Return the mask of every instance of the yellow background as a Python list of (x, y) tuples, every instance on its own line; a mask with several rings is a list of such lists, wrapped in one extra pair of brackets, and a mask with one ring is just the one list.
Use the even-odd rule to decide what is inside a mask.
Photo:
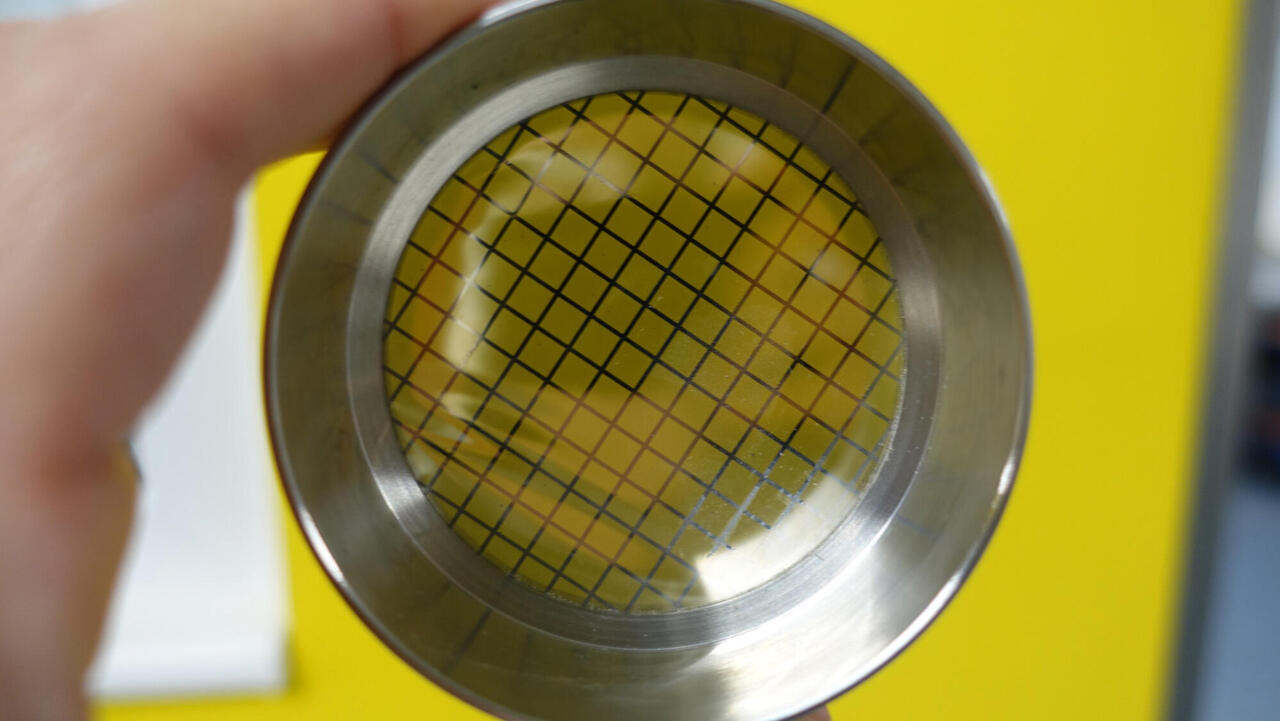
[[(1032, 304), (1036, 349), (1035, 398), (1025, 462), (1003, 522), (978, 569), (937, 623), (885, 670), (833, 705), (834, 719), (1154, 719), (1162, 713), (1171, 661), (1194, 445), (1201, 356), (1242, 7), (1239, 2), (990, 1), (898, 0), (891, 2), (799, 0), (794, 4), (842, 28), (881, 54), (921, 88), (957, 128), (992, 179), (1008, 213), (1022, 257)], [(289, 518), (288, 544), (294, 616), (293, 683), (280, 697), (106, 707), (98, 715), (108, 721), (404, 718), (487, 719), (421, 679), (368, 633), (330, 586)], [(317, 158), (313, 156), (270, 167), (257, 181), (258, 223), (268, 272), (294, 204)]]

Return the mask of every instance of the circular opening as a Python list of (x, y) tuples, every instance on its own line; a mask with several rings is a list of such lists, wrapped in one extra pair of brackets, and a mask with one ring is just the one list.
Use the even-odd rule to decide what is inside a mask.
[(739, 108), (698, 95), (638, 91), (594, 95), (548, 109), (502, 132), (458, 168), (421, 216), (399, 260), (387, 305), (382, 347), (387, 397), (397, 438), (414, 475), (446, 523), (486, 560), (522, 582), (569, 603), (624, 612), (670, 611), (723, 601), (768, 581), (807, 555), (855, 509), (873, 477), (900, 403), (905, 351), (897, 286), (884, 245), (857, 197), (824, 161), (790, 134)]
[[(822, 25), (764, 0), (549, 0), (494, 11), (400, 76), (327, 157), (295, 219), (273, 289), (266, 350), (268, 405), (282, 476), (309, 542), (354, 609), (414, 668), (500, 717), (693, 721), (789, 718), (868, 676), (896, 654), (932, 620), (971, 570), (1005, 504), (1025, 429), (1031, 367), (1025, 296), (1007, 228), (979, 168), (920, 94), (868, 50)], [(670, 403), (658, 403), (642, 382), (626, 383), (618, 347), (644, 347), (640, 324), (609, 325), (625, 296), (687, 337), (692, 354), (653, 353), (655, 369), (677, 368)], [(547, 313), (526, 311), (523, 281), (540, 278), (550, 306), (580, 285), (559, 281), (591, 272), (605, 280), (598, 297), (574, 310), (619, 339), (604, 351), (579, 339), (557, 340)], [(704, 471), (678, 452), (668, 474), (641, 472), (609, 455), (660, 444), (664, 426), (684, 430), (726, 459)], [(808, 311), (803, 287), (826, 288), (840, 301), (877, 290), (875, 274), (889, 286), (859, 311), (873, 315), (862, 338), (833, 331), (854, 315)], [(795, 450), (812, 464), (775, 516), (751, 535), (747, 512), (785, 476), (780, 458)], [(676, 315), (622, 281), (637, 257), (659, 268), (661, 281), (691, 301)], [(814, 426), (866, 449), (862, 466), (803, 451), (803, 429)], [(786, 229), (819, 227), (829, 196), (845, 202), (848, 219), (806, 264), (804, 238)], [(642, 564), (625, 555), (649, 519), (669, 511), (680, 523)], [(699, 335), (713, 310), (760, 337), (742, 349)], [(548, 136), (541, 165), (527, 167), (516, 206), (499, 195), (539, 136)], [(686, 568), (651, 606), (609, 583), (664, 583), (663, 566)], [(848, 345), (873, 360), (875, 386), (845, 381)], [(822, 258), (838, 249), (854, 258), (848, 286), (825, 277)], [(776, 383), (758, 369), (760, 355), (781, 344), (790, 358)], [(794, 140), (710, 99), (726, 101), (795, 134), (822, 162), (786, 145)], [(648, 435), (629, 427), (628, 409), (646, 405), (662, 412)], [(809, 206), (791, 204), (784, 194), (796, 175), (818, 187)], [(661, 126), (651, 147), (624, 136), (640, 115)], [(582, 185), (556, 189), (552, 166), (575, 158)], [(750, 139), (737, 159), (716, 150), (722, 129)], [(558, 422), (537, 403), (552, 390), (573, 404)], [(733, 496), (720, 468), (750, 468), (744, 494)], [(503, 134), (490, 170), (467, 165), (472, 155)], [(771, 431), (769, 408), (789, 400), (794, 425)], [(591, 412), (597, 442), (573, 438), (575, 414)], [(753, 325), (758, 296), (772, 301), (782, 322)], [(810, 402), (792, 392), (799, 368), (819, 379)], [(729, 364), (729, 384), (717, 392), (705, 367), (717, 358)], [(715, 402), (701, 417), (677, 402), (696, 390)], [(677, 139), (693, 147), (683, 168), (659, 153)], [(734, 390), (747, 379), (769, 391), (749, 407)], [(568, 256), (555, 278), (539, 260), (550, 247)], [(584, 376), (531, 369), (581, 359)], [(733, 200), (746, 197), (761, 205), (753, 218), (734, 216)], [(740, 420), (748, 429), (728, 446), (716, 434), (735, 427), (718, 417)], [(503, 228), (531, 227), (533, 239), (504, 245)], [(526, 401), (511, 390), (518, 369), (531, 372)], [(604, 129), (599, 145), (573, 145), (584, 128)], [(798, 349), (785, 346), (804, 321), (816, 328)], [(530, 337), (544, 336), (565, 349), (542, 357)], [(800, 269), (789, 288), (770, 273), (789, 263)], [(538, 112), (564, 102), (560, 123), (542, 124)], [(637, 173), (632, 187), (608, 178), (615, 166)], [(730, 508), (727, 517), (708, 511), (719, 487)], [(685, 256), (711, 258), (700, 280)], [(684, 553), (703, 527), (712, 544)], [(628, 212), (661, 217), (636, 228)], [(817, 347), (818, 338), (843, 340), (833, 352)], [(779, 177), (751, 178), (770, 161)], [(629, 516), (623, 492), (641, 493)], [(873, 334), (888, 333), (883, 360)], [(534, 479), (553, 483), (540, 499)], [(467, 180), (485, 195), (467, 199)], [(544, 555), (545, 537), (562, 544)]]

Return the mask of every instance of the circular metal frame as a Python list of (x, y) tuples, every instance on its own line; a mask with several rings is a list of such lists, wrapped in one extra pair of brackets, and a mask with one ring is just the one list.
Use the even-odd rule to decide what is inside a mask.
[[(1024, 437), (1030, 390), (1030, 331), (1022, 281), (1007, 226), (986, 180), (951, 130), (911, 86), (861, 45), (810, 18), (772, 3), (722, 0), (648, 3), (641, 0), (520, 2), (497, 9), (422, 60), (371, 104), (317, 172), (293, 222), (273, 287), (266, 342), (267, 403), (281, 476), (306, 536), (338, 588), (370, 627), (414, 667), (472, 703), (509, 718), (558, 718), (779, 719), (801, 712), (861, 680), (898, 652), (937, 614), (975, 563), (1005, 504)], [(509, 125), (555, 104), (601, 92), (630, 89), (663, 90), (705, 95), (763, 116), (811, 146), (853, 187), (885, 239), (899, 282), (908, 348), (902, 405), (885, 460), (848, 520), (784, 575), (732, 599), (691, 610), (636, 616), (578, 608), (530, 590), (483, 561), (442, 522), (408, 469), (389, 422), (381, 371), (381, 322), (394, 268), (419, 215), (456, 166)], [(771, 30), (790, 42), (791, 62), (763, 68), (750, 44)], [(518, 40), (564, 29), (573, 20), (581, 24), (575, 42), (556, 43), (533, 58), (522, 56)], [(690, 28), (736, 26), (740, 48), (705, 47)], [(812, 70), (830, 58), (843, 59), (822, 88)], [(589, 26), (603, 17), (619, 25), (613, 32)], [(508, 50), (508, 61), (493, 60), (495, 48)]]
[[(562, 67), (514, 86), (483, 102), (426, 148), (397, 186), (375, 224), (355, 278), (344, 341), (347, 352), (347, 377), (356, 430), (363, 450), (372, 465), (372, 475), (394, 513), (420, 549), (456, 583), (498, 611), (529, 624), (578, 641), (633, 649), (695, 646), (728, 637), (756, 625), (811, 594), (848, 560), (839, 550), (862, 548), (888, 521), (887, 513), (853, 514), (829, 537), (813, 539), (814, 551), (770, 582), (725, 601), (694, 609), (659, 614), (625, 615), (571, 606), (526, 586), (487, 563), (477, 563), (476, 555), (429, 505), (392, 432), (381, 374), (382, 320), (398, 259), (421, 214), (455, 169), (495, 136), (533, 113), (585, 96), (622, 89), (659, 90), (697, 94), (770, 118), (771, 123), (800, 137), (854, 186), (895, 259), (903, 305), (911, 327), (937, 326), (936, 296), (927, 262), (906, 214), (873, 164), (844, 140), (841, 131), (811, 108), (760, 79), (722, 65), (659, 57), (630, 57)], [(938, 348), (922, 340), (908, 351), (904, 398), (898, 415), (921, 419), (904, 429), (897, 423), (887, 432), (889, 455), (875, 470), (875, 475), (910, 476), (918, 463), (921, 447), (908, 438), (927, 435), (937, 373)], [(859, 505), (873, 511), (892, 508), (903, 488), (873, 481)], [(907, 437), (895, 443), (899, 430)]]

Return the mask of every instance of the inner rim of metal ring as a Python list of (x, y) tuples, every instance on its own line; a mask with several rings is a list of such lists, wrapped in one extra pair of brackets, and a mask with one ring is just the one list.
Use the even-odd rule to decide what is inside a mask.
[[(418, 548), (453, 580), (495, 610), (559, 636), (633, 648), (695, 645), (730, 636), (764, 621), (822, 587), (829, 578), (880, 533), (913, 475), (928, 428), (935, 388), (920, 380), (936, 378), (939, 339), (913, 332), (917, 328), (937, 329), (936, 308), (928, 266), (910, 222), (885, 180), (858, 147), (815, 110), (775, 86), (731, 68), (689, 59), (630, 58), (598, 61), (565, 67), (524, 82), (488, 100), (427, 148), (399, 184), (376, 224), (356, 276), (348, 322), (348, 382), (357, 429), (379, 489)], [(555, 105), (589, 95), (627, 89), (660, 90), (706, 96), (750, 111), (797, 137), (851, 184), (885, 240), (898, 277), (908, 351), (900, 413), (886, 435), (888, 449), (859, 508), (808, 556), (768, 582), (733, 598), (692, 609), (649, 615), (620, 615), (571, 606), (518, 583), (479, 557), (434, 512), (410, 470), (390, 428), (381, 371), (381, 324), (387, 296), (403, 248), (419, 217), (455, 169), (492, 138), (523, 119)]]
[(727, 600), (774, 577), (805, 556), (853, 511), (878, 465), (889, 426), (898, 413), (903, 362), (898, 294), (883, 241), (850, 188), (805, 145), (756, 115), (703, 96), (651, 91), (627, 91), (585, 97), (536, 114), (499, 135), (459, 168), (423, 214), (399, 261), (385, 320), (384, 365), (392, 421), (411, 468), (445, 521), (488, 561), (544, 593), (588, 607), (625, 613), (669, 612)]

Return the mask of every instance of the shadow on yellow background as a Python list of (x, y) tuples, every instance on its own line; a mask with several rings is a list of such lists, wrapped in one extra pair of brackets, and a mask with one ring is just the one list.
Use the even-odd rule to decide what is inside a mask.
[[(884, 671), (833, 704), (834, 719), (1155, 719), (1162, 714), (1175, 644), (1173, 635), (1194, 448), (1201, 356), (1242, 7), (1237, 3), (1078, 1), (1074, 3), (804, 0), (793, 3), (841, 28), (883, 55), (929, 96), (968, 143), (1004, 201), (1023, 260), (1033, 313), (1037, 363), (1031, 430), (1024, 465), (1003, 522), (976, 572), (938, 622)], [(98, 711), (105, 721), (408, 718), (460, 720), (489, 718), (421, 679), (368, 632), (329, 585), (290, 518), (288, 539), (294, 619), (292, 683), (279, 697), (110, 706)], [(267, 277), (290, 216), (318, 155), (273, 165), (256, 180), (257, 221)]]

